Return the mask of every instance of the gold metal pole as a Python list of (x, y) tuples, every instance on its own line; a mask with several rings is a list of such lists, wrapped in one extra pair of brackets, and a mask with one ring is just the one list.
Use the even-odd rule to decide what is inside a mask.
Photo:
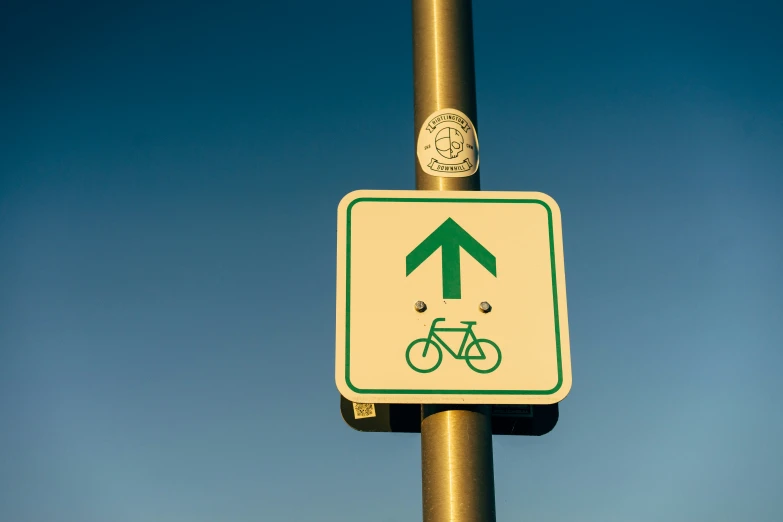
[[(470, 133), (477, 135), (477, 121), (471, 0), (412, 0), (414, 81), (414, 126), (416, 149), (416, 188), (420, 190), (480, 190), (477, 141), (473, 162), (457, 163), (469, 152), (461, 147), (470, 147)], [(491, 429), (491, 411), (489, 406), (439, 405), (423, 405), (421, 430), (423, 522), (495, 522), (494, 478)], [(460, 135), (449, 153), (423, 160), (420, 133), (431, 132), (429, 153), (439, 132), (426, 130), (427, 122), (444, 109), (454, 109), (467, 117), (468, 121), (455, 128)], [(466, 175), (440, 176), (431, 168), (427, 169), (428, 161), (434, 164), (439, 161), (452, 165), (475, 165)]]
[(423, 522), (495, 522), (494, 480), (490, 406), (445, 406), (423, 405), (421, 433), (422, 439), (422, 476)]
[[(412, 0), (413, 24), (414, 98), (414, 129), (416, 142), (421, 128), (426, 119), (437, 110), (449, 108), (464, 112), (477, 126), (477, 119), (471, 0)], [(420, 163), (416, 160), (416, 188), (420, 190), (480, 190), (479, 173), (464, 177), (441, 177), (425, 172)]]

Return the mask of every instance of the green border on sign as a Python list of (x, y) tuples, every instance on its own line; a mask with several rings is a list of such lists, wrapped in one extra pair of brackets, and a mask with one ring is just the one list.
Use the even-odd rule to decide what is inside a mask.
[[(351, 202), (347, 207), (346, 226), (346, 275), (345, 346), (345, 377), (347, 386), (356, 393), (365, 394), (430, 394), (479, 395), (550, 395), (556, 393), (563, 384), (559, 314), (556, 273), (556, 265), (554, 247), (554, 235), (551, 209), (546, 202), (536, 199), (485, 199), (386, 197), (361, 197)], [(547, 210), (550, 248), (550, 258), (557, 357), (558, 381), (555, 387), (549, 390), (439, 390), (359, 389), (350, 382), (350, 329), (351, 243), (351, 213), (353, 206), (361, 202), (417, 202), (440, 203), (497, 203), (540, 204)]]

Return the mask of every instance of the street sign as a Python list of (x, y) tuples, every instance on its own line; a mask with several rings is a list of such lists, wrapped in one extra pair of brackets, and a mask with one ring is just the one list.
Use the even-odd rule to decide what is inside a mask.
[[(421, 405), (413, 404), (356, 404), (341, 396), (340, 407), (343, 419), (354, 430), (365, 432), (420, 433), (421, 429)], [(541, 436), (551, 431), (555, 426), (559, 417), (559, 409), (557, 404), (549, 405), (496, 405), (492, 407), (491, 427), (493, 435), (508, 435)]]
[(528, 192), (358, 191), (348, 194), (338, 206), (338, 246), (336, 354), (336, 384), (341, 394), (352, 402), (363, 404), (389, 403), (552, 404), (561, 401), (571, 389), (571, 373), (560, 211), (554, 200), (545, 194)]

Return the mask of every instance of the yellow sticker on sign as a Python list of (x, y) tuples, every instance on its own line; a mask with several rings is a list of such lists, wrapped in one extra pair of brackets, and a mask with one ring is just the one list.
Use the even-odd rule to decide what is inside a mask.
[(344, 197), (338, 208), (337, 317), (336, 330), (336, 384), (341, 394), (355, 403), (381, 403), (551, 404), (564, 399), (572, 386), (560, 210), (553, 199), (542, 193), (520, 192), (355, 191)]

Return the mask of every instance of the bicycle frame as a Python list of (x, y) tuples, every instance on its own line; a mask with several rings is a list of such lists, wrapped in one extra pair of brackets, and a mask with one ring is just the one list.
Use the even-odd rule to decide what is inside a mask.
[[(480, 355), (468, 357), (467, 355), (463, 356), (469, 337), (474, 341), (478, 340), (472, 329), (473, 324), (469, 324), (462, 328), (444, 328), (446, 327), (437, 328), (436, 324), (445, 320), (445, 318), (438, 318), (433, 320), (427, 339), (428, 343), (432, 341), (433, 338), (456, 359), (484, 359), (486, 357), (478, 346)], [(458, 353), (455, 353), (447, 343), (439, 336), (437, 332), (464, 332), (465, 334), (462, 340)]]

